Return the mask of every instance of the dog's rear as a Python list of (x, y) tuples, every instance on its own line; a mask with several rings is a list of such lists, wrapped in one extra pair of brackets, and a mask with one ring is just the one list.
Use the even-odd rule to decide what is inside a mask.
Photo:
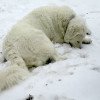
[(20, 81), (24, 80), (30, 75), (29, 71), (25, 68), (25, 69), (22, 68), (17, 65), (11, 65), (11, 66), (6, 68), (2, 70), (0, 70), (0, 91), (2, 91), (10, 87), (11, 87), (16, 84)]

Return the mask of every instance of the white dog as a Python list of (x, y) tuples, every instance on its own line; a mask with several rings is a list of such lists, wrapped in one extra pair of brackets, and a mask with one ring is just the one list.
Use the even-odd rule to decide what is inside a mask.
[(29, 76), (30, 74), (27, 68), (40, 66), (45, 64), (48, 63), (61, 59), (60, 55), (58, 54), (57, 53), (51, 41), (59, 43), (63, 43), (64, 42), (68, 43), (72, 46), (80, 48), (82, 43), (89, 43), (92, 41), (90, 40), (85, 38), (85, 36), (88, 31), (88, 29), (85, 23), (82, 19), (83, 18), (78, 17), (73, 10), (68, 7), (64, 6), (60, 7), (56, 6), (48, 6), (44, 7), (41, 7), (36, 9), (29, 14), (16, 24), (7, 35), (4, 41), (3, 46), (3, 56), (6, 60), (11, 62), (11, 65), (7, 68), (1, 72), (0, 73), (0, 91), (1, 91), (12, 86), (22, 80), (23, 80)]

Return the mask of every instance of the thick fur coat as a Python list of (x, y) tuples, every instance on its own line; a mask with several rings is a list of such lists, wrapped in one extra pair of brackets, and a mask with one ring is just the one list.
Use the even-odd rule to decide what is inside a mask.
[(43, 65), (47, 63), (56, 61), (62, 59), (62, 58), (56, 51), (54, 47), (52, 42), (63, 43), (65, 42), (70, 44), (71, 46), (80, 48), (82, 43), (89, 43), (92, 41), (88, 39), (85, 39), (85, 36), (88, 31), (88, 29), (85, 23), (82, 19), (83, 18), (78, 17), (72, 9), (66, 6), (59, 7), (57, 6), (48, 6), (46, 7), (41, 7), (34, 10), (29, 14), (21, 20), (15, 25), (13, 27), (6, 37), (3, 44), (3, 56), (6, 60), (11, 62), (11, 65), (10, 65), (5, 69), (0, 72), (0, 91), (1, 91), (12, 86), (20, 81), (24, 80), (26, 78), (30, 75), (28, 68), (33, 67), (35, 67)]

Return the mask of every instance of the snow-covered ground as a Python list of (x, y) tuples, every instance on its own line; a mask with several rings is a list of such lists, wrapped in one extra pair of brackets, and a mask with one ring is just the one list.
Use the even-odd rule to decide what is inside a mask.
[[(63, 61), (56, 62), (45, 66), (41, 66), (37, 68), (32, 71), (33, 76), (21, 83), (8, 90), (7, 90), (2, 93), (0, 93), (0, 100), (25, 100), (29, 95), (29, 94), (33, 95), (34, 99), (35, 100), (100, 100), (100, 32), (100, 1), (98, 0), (0, 0), (0, 53), (2, 50), (2, 42), (6, 34), (11, 28), (13, 24), (14, 24), (29, 12), (35, 8), (40, 6), (47, 5), (67, 5), (71, 7), (80, 15), (84, 18), (86, 19), (88, 25), (92, 32), (91, 39), (92, 37), (92, 44), (88, 45), (83, 45), (82, 49), (71, 48), (69, 45), (65, 44), (55, 44), (55, 46), (59, 53), (64, 54), (66, 55), (67, 59)], [(4, 68), (6, 64), (5, 64), (0, 63), (0, 68)]]

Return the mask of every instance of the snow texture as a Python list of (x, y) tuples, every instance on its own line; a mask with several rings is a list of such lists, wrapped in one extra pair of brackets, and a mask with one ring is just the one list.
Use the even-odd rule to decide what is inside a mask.
[[(2, 44), (3, 40), (7, 33), (16, 22), (35, 8), (46, 5), (67, 5), (74, 9), (75, 11), (85, 19), (92, 33), (93, 34), (88, 37), (92, 38), (92, 44), (88, 45), (83, 45), (83, 49), (71, 48), (69, 45), (65, 44), (55, 44), (55, 46), (58, 52), (67, 57), (67, 59), (63, 61), (59, 61), (45, 66), (40, 66), (32, 71), (32, 76), (26, 80), (10, 89), (0, 93), (0, 100), (24, 100), (29, 97), (29, 94), (33, 96), (34, 100), (100, 100), (100, 48), (100, 33), (99, 35), (100, 29), (100, 1), (98, 0), (0, 0), (0, 59), (2, 55)], [(0, 70), (7, 66), (7, 63), (0, 63)]]

